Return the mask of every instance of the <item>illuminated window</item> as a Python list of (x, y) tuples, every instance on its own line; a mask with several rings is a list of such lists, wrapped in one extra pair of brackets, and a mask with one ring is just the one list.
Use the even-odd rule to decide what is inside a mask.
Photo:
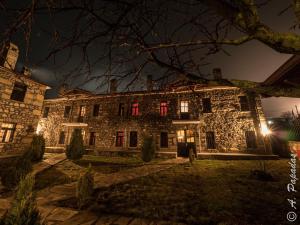
[(14, 135), (16, 127), (16, 124), (8, 123), (3, 123), (1, 127), (1, 131), (0, 135), (1, 139), (1, 142), (7, 143), (8, 142), (12, 142), (13, 140)]
[(188, 113), (188, 101), (181, 101), (180, 104), (180, 112), (183, 113)]
[(211, 108), (211, 102), (210, 98), (203, 98), (202, 101), (203, 109), (203, 113), (210, 113), (212, 111)]
[(137, 147), (137, 132), (135, 131), (131, 131), (130, 134), (130, 141), (129, 146), (132, 147)]
[(81, 105), (80, 107), (79, 116), (81, 117), (85, 116), (86, 112), (86, 106)]
[(64, 118), (68, 118), (70, 114), (71, 110), (71, 106), (65, 106), (64, 114)]
[(13, 91), (12, 92), (11, 97), (10, 99), (23, 102), (24, 100), (25, 95), (27, 90), (27, 86), (22, 83), (16, 82), (14, 85)]
[(138, 116), (139, 114), (139, 104), (137, 102), (133, 102), (135, 103), (132, 103), (131, 110), (132, 114), (131, 112), (132, 116)]
[(239, 96), (239, 99), (241, 111), (248, 111), (250, 110), (249, 106), (249, 102), (247, 96)]
[(167, 114), (168, 109), (167, 106), (167, 102), (161, 102), (160, 105), (160, 115), (162, 116), (166, 116)]
[(116, 135), (116, 147), (122, 147), (124, 142), (124, 132), (122, 131), (118, 131)]
[(246, 140), (247, 148), (252, 148), (252, 149), (257, 147), (256, 140), (256, 136), (254, 131), (245, 131), (245, 136)]
[(43, 113), (43, 118), (47, 118), (49, 113), (49, 109), (51, 109), (49, 107), (45, 107)]
[(194, 143), (195, 141), (194, 134), (192, 130), (186, 130), (186, 141), (189, 143)]
[(99, 104), (95, 104), (93, 108), (93, 116), (95, 117), (99, 116), (100, 105)]
[(185, 134), (184, 130), (178, 130), (177, 133), (177, 140), (180, 144), (181, 143), (185, 142)]
[(94, 146), (95, 145), (96, 137), (96, 133), (94, 132), (90, 132), (90, 136), (89, 143), (90, 146)]
[(65, 142), (65, 132), (63, 131), (61, 131), (59, 137), (59, 144), (64, 144)]
[(214, 132), (206, 132), (206, 139), (207, 149), (215, 149), (216, 147), (215, 140), (215, 136)]
[(161, 132), (160, 137), (160, 147), (165, 148), (169, 147), (168, 146), (168, 133), (166, 132)]

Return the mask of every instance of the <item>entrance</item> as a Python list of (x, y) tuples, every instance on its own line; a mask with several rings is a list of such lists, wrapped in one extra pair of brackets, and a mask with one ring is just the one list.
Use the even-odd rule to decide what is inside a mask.
[(191, 130), (177, 130), (177, 155), (181, 157), (188, 157), (189, 153), (189, 149), (191, 149), (194, 151), (194, 155), (196, 151), (195, 146), (195, 141), (194, 132)]

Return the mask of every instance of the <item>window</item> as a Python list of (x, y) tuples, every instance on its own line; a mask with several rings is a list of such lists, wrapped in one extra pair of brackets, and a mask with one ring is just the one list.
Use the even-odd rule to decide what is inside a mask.
[(132, 108), (131, 113), (132, 111), (131, 115), (134, 116), (138, 116), (139, 114), (139, 103), (135, 102), (133, 104), (132, 102), (131, 110)]
[(191, 130), (186, 130), (186, 142), (189, 143), (194, 143), (195, 141), (194, 132)]
[(168, 146), (168, 133), (166, 132), (161, 132), (160, 137), (160, 147), (163, 148), (167, 148)]
[(95, 117), (99, 116), (100, 105), (99, 104), (95, 104), (93, 108), (93, 116)]
[(215, 149), (216, 147), (215, 141), (215, 137), (214, 132), (206, 132), (206, 139), (207, 149)]
[(90, 146), (94, 146), (95, 145), (96, 137), (96, 133), (94, 132), (90, 132), (89, 144)]
[(181, 143), (185, 142), (185, 131), (183, 130), (178, 130), (177, 133), (177, 140), (180, 144)]
[(168, 110), (167, 106), (167, 102), (161, 102), (160, 105), (160, 116), (167, 116), (167, 110)]
[(212, 111), (211, 108), (211, 102), (210, 98), (204, 98), (202, 99), (203, 109), (203, 113), (210, 113)]
[(256, 136), (254, 131), (245, 131), (245, 136), (246, 140), (247, 148), (255, 148), (257, 147), (256, 142)]
[(79, 116), (81, 117), (85, 116), (86, 112), (86, 106), (82, 105), (80, 107)]
[(116, 147), (122, 147), (124, 142), (124, 132), (122, 131), (118, 131), (116, 137)]
[(239, 96), (240, 105), (241, 109), (241, 111), (247, 111), (251, 110), (249, 108), (249, 104), (247, 96)]
[(49, 107), (45, 107), (43, 113), (43, 118), (47, 118), (49, 113), (49, 109), (51, 109)]
[(23, 102), (24, 101), (25, 93), (26, 95), (27, 86), (21, 83), (17, 82), (14, 85), (14, 87), (11, 95), (11, 99), (14, 100)]
[(120, 103), (119, 105), (119, 109), (118, 114), (120, 116), (124, 116), (125, 112), (125, 107), (124, 103)]
[(1, 134), (0, 136), (2, 137), (1, 142), (7, 143), (8, 142), (12, 142), (13, 140), (14, 135), (16, 127), (16, 124), (8, 123), (3, 123), (1, 127)]
[(65, 106), (64, 114), (64, 118), (68, 118), (70, 115), (71, 110), (71, 106)]
[(59, 144), (64, 144), (65, 142), (65, 132), (63, 131), (61, 131), (59, 137)]
[(130, 141), (129, 146), (132, 147), (137, 147), (137, 132), (135, 131), (131, 131), (130, 134)]
[(188, 101), (181, 101), (180, 104), (180, 112), (183, 113), (188, 113)]

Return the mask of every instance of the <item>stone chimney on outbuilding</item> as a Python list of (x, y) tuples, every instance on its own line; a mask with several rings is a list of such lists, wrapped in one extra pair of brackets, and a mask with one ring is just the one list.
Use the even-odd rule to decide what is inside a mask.
[(221, 80), (222, 78), (222, 72), (221, 68), (214, 68), (213, 71), (213, 79), (216, 80)]
[(6, 45), (4, 50), (1, 56), (0, 61), (0, 65), (6, 68), (11, 70), (15, 70), (15, 69), (19, 54), (19, 51), (18, 46), (10, 42)]
[(31, 77), (31, 69), (25, 66), (23, 66), (22, 71), (21, 71), (23, 75), (28, 76), (26, 77)]
[(147, 85), (147, 91), (152, 91), (153, 89), (153, 82), (152, 75), (148, 75), (147, 78), (147, 82), (146, 87)]
[(110, 93), (116, 93), (117, 91), (117, 80), (115, 79), (111, 79), (110, 82)]
[(64, 84), (61, 84), (58, 91), (58, 95), (61, 97), (64, 96), (64, 95), (69, 88), (67, 84), (66, 83), (62, 83)]

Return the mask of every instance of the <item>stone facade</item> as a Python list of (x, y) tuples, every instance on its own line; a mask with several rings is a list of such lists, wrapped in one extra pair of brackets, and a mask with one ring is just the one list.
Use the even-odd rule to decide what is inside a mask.
[(22, 74), (14, 71), (18, 55), (18, 48), (13, 44), (14, 52), (10, 52), (10, 49), (6, 52), (7, 56), (8, 62), (3, 62), (2, 66), (0, 66), (0, 151), (19, 151), (24, 149), (27, 144), (31, 142), (31, 138), (36, 129), (40, 117), (43, 104), (44, 96), (47, 86), (39, 83), (30, 78), (30, 73)]
[[(83, 131), (85, 145), (91, 150), (99, 153), (107, 151), (128, 152), (139, 152), (141, 147), (144, 135), (152, 135), (156, 143), (157, 153), (182, 156), (187, 156), (187, 148), (193, 148), (197, 153), (212, 152), (241, 152), (266, 154), (261, 129), (265, 124), (265, 118), (262, 110), (260, 96), (247, 93), (236, 87), (215, 85), (185, 85), (161, 90), (154, 90), (122, 93), (112, 92), (110, 94), (96, 95), (85, 93), (79, 90), (71, 91), (56, 99), (49, 99), (44, 101), (44, 114), (39, 123), (38, 130), (45, 135), (47, 148), (64, 148), (69, 143), (72, 131), (79, 128)], [(241, 105), (241, 96), (245, 96), (247, 107)], [(137, 135), (137, 144), (134, 140)]]

